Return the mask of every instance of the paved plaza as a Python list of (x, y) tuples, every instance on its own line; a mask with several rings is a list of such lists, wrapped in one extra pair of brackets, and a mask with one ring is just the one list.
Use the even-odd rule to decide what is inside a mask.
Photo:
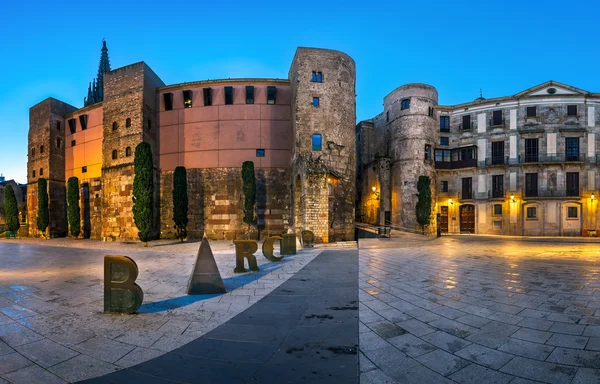
[[(363, 239), (358, 251), (350, 247), (306, 249), (280, 263), (270, 262), (256, 252), (261, 272), (233, 275), (234, 251), (230, 242), (212, 242), (215, 257), (228, 291), (225, 295), (188, 296), (184, 293), (199, 243), (157, 242), (147, 249), (138, 244), (62, 240), (0, 240), (0, 383), (60, 383), (87, 380), (91, 383), (227, 382), (232, 383), (421, 383), (600, 383), (600, 260), (599, 243), (572, 239), (529, 241), (508, 238), (467, 236), (432, 238), (404, 234), (391, 240)], [(138, 315), (103, 315), (103, 255), (122, 254), (134, 257), (140, 269), (139, 283), (146, 297)]]

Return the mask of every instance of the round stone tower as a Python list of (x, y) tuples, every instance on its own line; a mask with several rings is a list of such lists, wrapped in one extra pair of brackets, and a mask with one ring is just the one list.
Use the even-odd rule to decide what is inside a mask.
[[(436, 89), (430, 85), (416, 83), (404, 85), (397, 88), (384, 98), (384, 107), (391, 134), (390, 153), (392, 161), (391, 182), (391, 200), (392, 209), (391, 216), (393, 225), (414, 229), (419, 228), (416, 218), (417, 190), (417, 184), (419, 176), (429, 176), (431, 181), (432, 197), (432, 213), (435, 209), (434, 205), (437, 189), (437, 181), (434, 162), (434, 149), (438, 144), (439, 139), (438, 118), (435, 108), (438, 102), (438, 94)], [(435, 228), (435, 221), (432, 216), (430, 228)]]

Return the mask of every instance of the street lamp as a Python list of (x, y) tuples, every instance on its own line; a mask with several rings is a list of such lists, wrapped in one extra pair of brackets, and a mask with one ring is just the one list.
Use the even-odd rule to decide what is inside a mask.
[(510, 198), (513, 203), (515, 202), (515, 198), (514, 194), (512, 194), (511, 193)]

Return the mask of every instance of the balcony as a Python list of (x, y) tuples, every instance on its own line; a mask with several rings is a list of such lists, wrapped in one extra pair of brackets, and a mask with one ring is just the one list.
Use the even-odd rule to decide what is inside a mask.
[(467, 190), (465, 191), (459, 192), (458, 196), (458, 200), (460, 201), (465, 200), (472, 200), (474, 199), (474, 195), (472, 191)]
[(509, 156), (493, 156), (485, 159), (485, 165), (488, 166), (500, 166), (509, 165)]
[(500, 119), (502, 120), (494, 119), (493, 118), (488, 120), (488, 126), (489, 126), (493, 129), (498, 128), (502, 128), (502, 129), (506, 128), (505, 120), (504, 118)]
[(519, 163), (552, 163), (575, 162), (584, 162), (587, 156), (585, 153), (565, 154), (544, 154), (531, 154), (519, 155)]
[(459, 130), (462, 132), (471, 131), (475, 129), (475, 122), (471, 122), (469, 125), (465, 126), (464, 127), (463, 123), (459, 123)]
[(435, 169), (455, 169), (477, 167), (477, 161), (476, 157), (477, 151), (477, 146), (467, 146), (469, 147), (464, 147), (452, 149), (435, 149)]
[(523, 199), (540, 198), (577, 198), (581, 196), (582, 189), (578, 188), (569, 188), (561, 190), (555, 189), (548, 189), (550, 188), (542, 189), (539, 188), (534, 190), (523, 189)]

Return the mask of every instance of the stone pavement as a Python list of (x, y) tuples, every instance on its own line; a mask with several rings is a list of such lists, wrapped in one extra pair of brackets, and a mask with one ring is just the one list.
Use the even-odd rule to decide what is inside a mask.
[[(189, 296), (185, 293), (199, 243), (158, 242), (154, 247), (142, 248), (137, 244), (108, 243), (51, 239), (42, 241), (46, 246), (24, 244), (32, 241), (0, 241), (0, 383), (56, 383), (73, 382), (103, 375), (147, 361), (195, 340), (236, 316), (267, 295), (315, 258), (321, 251), (317, 249), (305, 250), (294, 256), (287, 256), (282, 263), (273, 263), (256, 253), (261, 272), (233, 275), (235, 260), (232, 243), (212, 243), (216, 260), (228, 292), (223, 295), (207, 295)], [(130, 256), (137, 262), (140, 272), (137, 282), (144, 291), (144, 302), (137, 315), (103, 315), (103, 256), (108, 254), (122, 254)], [(108, 248), (109, 250), (85, 249), (86, 245), (93, 248)], [(57, 244), (75, 246), (69, 248), (53, 246)]]
[(358, 268), (357, 251), (325, 251), (272, 292), (251, 307), (224, 324), (191, 343), (145, 363), (85, 382), (91, 384), (118, 383), (164, 383), (173, 382), (196, 383), (298, 383), (349, 384), (358, 383)]
[(439, 239), (409, 240), (395, 243), (394, 248), (372, 248), (360, 250), (360, 359), (361, 383), (504, 383), (519, 384), (539, 382), (548, 383), (600, 383), (600, 253), (597, 244), (534, 243), (498, 238), (458, 237), (443, 237)]

